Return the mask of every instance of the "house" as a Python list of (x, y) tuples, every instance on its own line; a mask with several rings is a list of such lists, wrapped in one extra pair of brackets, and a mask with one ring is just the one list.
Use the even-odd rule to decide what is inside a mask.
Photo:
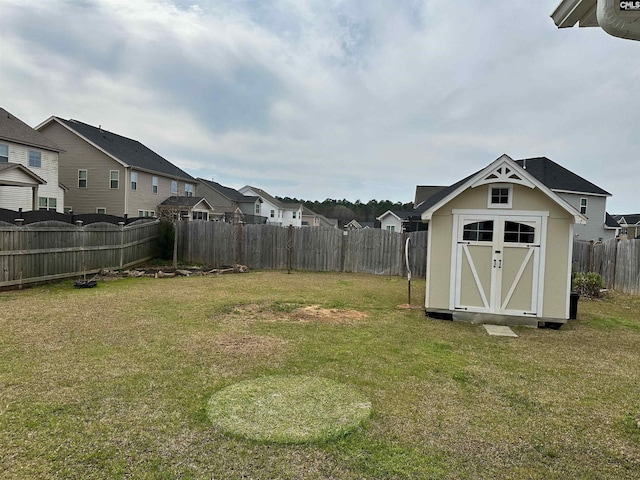
[(251, 224), (261, 224), (266, 223), (267, 218), (255, 214), (256, 210), (259, 210), (261, 201), (258, 196), (247, 196), (232, 188), (224, 186), (212, 180), (208, 180), (201, 178), (197, 178), (196, 195), (206, 198), (215, 211), (215, 216), (229, 223), (235, 223), (239, 222)]
[(192, 220), (214, 220), (214, 209), (204, 197), (188, 196), (171, 196), (159, 204), (158, 207), (160, 214), (171, 219)]
[(625, 235), (630, 239), (640, 238), (640, 214), (627, 214), (623, 215), (612, 215), (613, 220), (617, 223), (620, 229), (620, 234)]
[(360, 229), (375, 228), (374, 222), (357, 221), (355, 218), (344, 225), (345, 230), (355, 230)]
[(377, 218), (380, 223), (380, 228), (384, 230), (399, 232), (409, 232), (427, 230), (427, 225), (422, 222), (420, 212), (415, 210), (407, 211), (396, 211), (388, 210)]
[(78, 214), (87, 213), (103, 213), (122, 216), (157, 216), (159, 204), (170, 196), (194, 196), (195, 179), (167, 160), (138, 141), (120, 135), (76, 120), (65, 120), (53, 115), (35, 128), (64, 149), (59, 158), (59, 179), (68, 189), (65, 193), (65, 210)]
[(416, 188), (414, 200), (414, 209), (418, 208), (420, 204), (447, 186), (425, 185), (417, 185)]
[(440, 191), (425, 201), (422, 206), (422, 221), (429, 223), (425, 307), (427, 315), (440, 318), (487, 323), (561, 326), (569, 318), (570, 306), (571, 272), (574, 224), (586, 224), (587, 218), (524, 167), (506, 155), (502, 155), (483, 169)]
[(583, 225), (576, 225), (574, 229), (575, 238), (587, 241), (601, 241), (614, 238), (616, 234), (616, 228), (611, 222), (607, 224), (606, 201), (612, 194), (545, 157), (537, 157), (515, 161), (529, 173), (562, 198), (587, 218), (587, 223)]
[(259, 188), (247, 185), (238, 190), (241, 194), (259, 197), (261, 202), (256, 205), (255, 215), (266, 216), (268, 224), (283, 226), (287, 226), (302, 227), (302, 218), (303, 208), (302, 204), (296, 203), (290, 203), (282, 202), (269, 194), (265, 191)]
[(15, 210), (21, 209), (26, 211), (35, 210), (48, 210), (62, 213), (64, 206), (64, 188), (59, 182), (59, 155), (63, 150), (50, 139), (32, 128), (4, 109), (0, 107), (0, 208)]
[(338, 228), (338, 219), (330, 219), (320, 214), (316, 213), (310, 209), (303, 206), (302, 213), (302, 226), (313, 227), (321, 227)]

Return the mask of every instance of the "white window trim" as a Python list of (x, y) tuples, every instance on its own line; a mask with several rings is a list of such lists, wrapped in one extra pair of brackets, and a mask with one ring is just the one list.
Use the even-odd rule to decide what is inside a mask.
[[(582, 197), (580, 198), (579, 207), (579, 212), (583, 215), (587, 215), (588, 209), (588, 198), (584, 197)], [(582, 210), (584, 206), (584, 213)], [(583, 206), (583, 202), (584, 200), (584, 204)]]
[(152, 193), (154, 194), (158, 194), (158, 183), (159, 181), (157, 176), (153, 176), (152, 179)]
[[(78, 169), (77, 184), (79, 189), (80, 188), (88, 188), (88, 170), (86, 169)], [(80, 172), (85, 172), (85, 178), (83, 179), (80, 178)], [(80, 186), (80, 181), (83, 180), (85, 181), (85, 186), (83, 187)]]
[[(42, 168), (42, 152), (35, 150), (29, 149), (27, 152), (27, 164), (29, 168)], [(32, 165), (31, 162), (31, 152), (39, 154), (40, 158), (39, 159), (39, 165)]]
[[(112, 189), (119, 189), (119, 171), (117, 170), (110, 170), (109, 179), (109, 188)], [(117, 178), (115, 179), (112, 178), (111, 174), (115, 172), (116, 174), (117, 172)], [(112, 181), (114, 181), (114, 179), (117, 183), (117, 187), (112, 187)]]
[(137, 172), (131, 172), (130, 179), (130, 186), (132, 191), (137, 191), (137, 189), (138, 177)]
[[(106, 207), (96, 207), (96, 214), (107, 214), (107, 210)], [(101, 210), (104, 210), (104, 212), (99, 211)]]
[[(171, 183), (171, 194), (175, 194), (177, 195), (179, 188), (178, 182), (176, 180), (172, 180)], [(174, 186), (175, 184), (175, 188), (174, 190)]]
[[(488, 185), (488, 191), (487, 208), (492, 209), (497, 209), (512, 208), (513, 194), (513, 185), (511, 184), (493, 183)], [(504, 189), (508, 189), (508, 203), (492, 203), (492, 190), (495, 188)]]

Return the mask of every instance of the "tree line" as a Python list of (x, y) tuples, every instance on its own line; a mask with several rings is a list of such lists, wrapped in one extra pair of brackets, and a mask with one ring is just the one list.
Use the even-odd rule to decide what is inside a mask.
[(374, 199), (364, 203), (359, 200), (352, 202), (346, 199), (339, 200), (335, 199), (326, 199), (323, 201), (311, 201), (288, 197), (278, 197), (279, 200), (288, 203), (297, 203), (302, 204), (314, 212), (323, 215), (328, 218), (337, 219), (341, 226), (355, 219), (359, 222), (375, 222), (377, 217), (389, 210), (402, 211), (408, 211), (413, 210), (413, 202), (404, 203), (387, 200), (383, 200), (379, 201)]

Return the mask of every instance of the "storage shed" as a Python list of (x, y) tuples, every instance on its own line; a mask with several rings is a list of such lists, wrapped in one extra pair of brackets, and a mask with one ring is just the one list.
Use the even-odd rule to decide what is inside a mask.
[(561, 325), (569, 318), (573, 235), (573, 224), (587, 221), (584, 216), (506, 155), (502, 155), (485, 168), (438, 192), (419, 206), (423, 222), (429, 223), (426, 275), (427, 280), (425, 306), (427, 316), (480, 323), (539, 326), (543, 324)]

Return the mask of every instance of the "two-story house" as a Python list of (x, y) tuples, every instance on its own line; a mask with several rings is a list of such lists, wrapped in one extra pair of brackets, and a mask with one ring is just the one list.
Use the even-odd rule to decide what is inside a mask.
[(64, 205), (64, 188), (59, 184), (58, 169), (59, 155), (62, 149), (51, 140), (22, 121), (4, 109), (0, 107), (0, 208), (15, 210), (21, 209), (25, 211), (36, 210), (48, 210), (62, 213)]
[(267, 223), (283, 226), (288, 226), (301, 227), (302, 223), (303, 205), (296, 203), (288, 203), (282, 202), (261, 189), (247, 185), (238, 190), (241, 194), (259, 197), (261, 201), (256, 207), (255, 214), (263, 216), (267, 218)]
[(619, 227), (615, 221), (606, 211), (606, 199), (612, 195), (603, 189), (556, 163), (546, 157), (527, 158), (515, 161), (543, 184), (587, 218), (587, 224), (575, 224), (574, 229), (574, 235), (576, 239), (591, 241), (600, 241), (614, 238)]
[(213, 208), (217, 219), (233, 223), (239, 222), (251, 224), (262, 224), (266, 223), (266, 218), (255, 211), (260, 211), (261, 199), (257, 196), (245, 195), (232, 188), (224, 186), (212, 180), (208, 180), (201, 178), (197, 178), (196, 195), (206, 198), (209, 203)]
[(65, 211), (72, 211), (77, 214), (86, 213), (103, 213), (115, 215), (140, 216), (158, 216), (158, 205), (170, 196), (194, 196), (196, 182), (194, 178), (140, 142), (76, 120), (65, 120), (54, 115), (35, 128), (62, 148), (59, 159), (59, 179), (68, 189), (65, 193)]

